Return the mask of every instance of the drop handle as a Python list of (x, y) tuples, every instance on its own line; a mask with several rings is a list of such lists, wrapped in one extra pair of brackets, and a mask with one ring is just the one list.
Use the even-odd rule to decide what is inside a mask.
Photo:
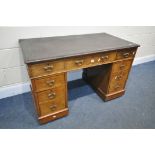
[(115, 88), (116, 89), (120, 88), (120, 85), (115, 85), (114, 89)]
[(109, 58), (108, 54), (107, 56), (103, 56), (102, 55), (101, 60), (105, 61), (105, 60), (109, 59)]
[(53, 111), (55, 111), (57, 107), (55, 103), (53, 106), (52, 104), (49, 108)]
[(126, 65), (122, 64), (120, 65), (120, 69), (123, 69), (125, 66)]
[(54, 66), (49, 64), (47, 66), (43, 67), (45, 71), (50, 72), (52, 71)]
[(115, 75), (115, 80), (119, 80), (122, 79), (122, 75), (117, 75), (116, 77)]
[(49, 93), (48, 96), (49, 99), (54, 99), (56, 97), (56, 93), (52, 92), (54, 93)]
[(45, 82), (48, 84), (46, 85), (53, 86), (54, 86), (55, 81), (53, 80)]
[(83, 64), (84, 60), (78, 60), (74, 62), (76, 63), (75, 64), (79, 66), (81, 66)]
[(129, 53), (123, 53), (124, 58), (125, 58), (129, 57)]

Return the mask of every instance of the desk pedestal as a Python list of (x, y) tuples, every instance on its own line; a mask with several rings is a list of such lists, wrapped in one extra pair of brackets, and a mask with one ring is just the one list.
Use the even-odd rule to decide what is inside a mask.
[(103, 100), (106, 101), (111, 100), (118, 97), (122, 96), (125, 92), (125, 88), (126, 82), (128, 78), (129, 73), (132, 65), (133, 59), (125, 59), (112, 63), (99, 66), (97, 66), (90, 68), (83, 69), (83, 78), (86, 82), (92, 86), (92, 87)]

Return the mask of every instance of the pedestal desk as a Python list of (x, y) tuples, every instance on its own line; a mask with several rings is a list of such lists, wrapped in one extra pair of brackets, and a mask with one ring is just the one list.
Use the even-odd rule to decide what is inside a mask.
[(23, 52), (24, 60), (26, 64), (31, 83), (31, 88), (38, 117), (39, 123), (46, 123), (65, 116), (68, 115), (69, 109), (68, 111), (67, 86), (67, 72), (80, 69), (83, 69), (83, 78), (87, 83), (91, 85), (98, 95), (105, 101), (111, 100), (121, 96), (125, 93), (125, 87), (128, 77), (137, 49), (139, 45), (119, 38), (105, 33), (99, 33), (95, 34), (75, 35), (67, 36), (49, 37), (43, 38), (21, 39), (19, 41), (21, 48)]

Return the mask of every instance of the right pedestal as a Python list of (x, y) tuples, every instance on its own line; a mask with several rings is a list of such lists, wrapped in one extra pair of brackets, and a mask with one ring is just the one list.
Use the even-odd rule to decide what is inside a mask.
[(106, 101), (111, 100), (118, 97), (122, 96), (125, 92), (125, 88), (126, 82), (128, 78), (129, 73), (132, 65), (133, 59), (123, 59), (116, 62), (109, 64), (107, 64), (90, 68), (84, 69), (83, 72), (83, 78), (86, 82), (92, 86), (92, 87), (103, 100)]

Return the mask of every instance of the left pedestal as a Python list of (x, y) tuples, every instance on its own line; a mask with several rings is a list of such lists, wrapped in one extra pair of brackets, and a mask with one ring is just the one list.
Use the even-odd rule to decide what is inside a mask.
[[(28, 69), (31, 81), (31, 88), (33, 96), (34, 102), (36, 109), (36, 111), (38, 115), (38, 119), (41, 124), (49, 122), (65, 116), (68, 115), (67, 95), (67, 83), (66, 72), (43, 75), (41, 76), (35, 74), (39, 73), (35, 70), (33, 70), (33, 67), (29, 66), (28, 65)], [(43, 67), (45, 72), (45, 73), (49, 73), (53, 71), (53, 68), (50, 68), (47, 63), (47, 66)], [(45, 67), (49, 67), (47, 71)]]
[(38, 115), (38, 119), (40, 123), (46, 123), (62, 117), (68, 115), (67, 96), (67, 90), (66, 77), (66, 73), (60, 73), (60, 74), (45, 76), (47, 77), (42, 77), (34, 79), (31, 79), (32, 85), (32, 91), (34, 99), (34, 101), (36, 109)]

